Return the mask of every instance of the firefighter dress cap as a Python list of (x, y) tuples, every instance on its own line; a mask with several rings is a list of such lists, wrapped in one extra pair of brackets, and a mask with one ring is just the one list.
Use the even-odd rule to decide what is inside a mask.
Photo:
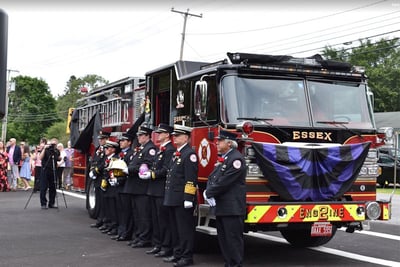
[(173, 130), (172, 135), (177, 135), (184, 134), (190, 136), (192, 129), (193, 128), (181, 125), (175, 124), (174, 127), (174, 132)]
[(227, 140), (231, 140), (236, 141), (237, 137), (238, 136), (234, 133), (224, 130), (220, 130), (219, 133), (219, 135), (215, 138), (219, 140), (222, 139)]
[(113, 147), (117, 149), (119, 148), (119, 144), (113, 141), (111, 141), (107, 140), (105, 145), (104, 146), (105, 148), (109, 147)]
[(119, 141), (124, 140), (132, 141), (134, 139), (132, 135), (125, 133), (123, 133), (122, 136), (119, 137)]
[(151, 135), (151, 134), (153, 130), (150, 128), (144, 126), (140, 126), (138, 131), (137, 134), (137, 135), (141, 135), (143, 134), (147, 135)]
[(109, 138), (111, 134), (110, 132), (102, 131), (100, 131), (98, 137), (97, 137), (98, 139)]
[(159, 133), (167, 133), (171, 134), (174, 130), (175, 129), (171, 126), (163, 123), (160, 123), (154, 132)]

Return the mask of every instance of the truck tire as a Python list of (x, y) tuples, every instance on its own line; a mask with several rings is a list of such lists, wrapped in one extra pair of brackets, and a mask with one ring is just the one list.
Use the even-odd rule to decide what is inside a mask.
[(333, 226), (332, 233), (332, 235), (328, 237), (323, 236), (319, 237), (314, 237), (310, 236), (311, 228), (311, 226), (305, 229), (284, 229), (280, 230), (281, 234), (292, 246), (301, 248), (308, 247), (315, 247), (323, 245), (329, 242), (334, 236), (336, 232), (337, 228), (334, 224)]
[(90, 179), (88, 183), (87, 189), (86, 192), (86, 204), (89, 216), (94, 219), (96, 218), (96, 207), (99, 200), (97, 200), (95, 192), (94, 180), (92, 179)]

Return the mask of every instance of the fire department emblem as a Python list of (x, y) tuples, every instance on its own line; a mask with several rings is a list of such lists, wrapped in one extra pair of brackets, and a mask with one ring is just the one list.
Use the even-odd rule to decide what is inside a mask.
[(200, 160), (200, 164), (204, 167), (206, 167), (207, 166), (210, 159), (211, 153), (211, 151), (210, 146), (208, 142), (204, 137), (200, 143), (198, 150), (198, 157)]

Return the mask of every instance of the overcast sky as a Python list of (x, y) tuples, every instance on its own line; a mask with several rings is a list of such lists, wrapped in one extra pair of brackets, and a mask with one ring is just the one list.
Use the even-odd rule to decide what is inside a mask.
[(130, 76), (144, 76), (146, 72), (179, 60), (184, 16), (170, 11), (173, 6), (177, 10), (198, 15), (202, 14), (202, 18), (188, 16), (183, 56), (184, 60), (213, 62), (224, 59), (227, 52), (242, 52), (272, 54), (290, 54), (296, 56), (309, 56), (320, 52), (325, 45), (340, 47), (343, 43), (354, 41), (349, 47), (358, 45), (357, 39), (395, 38), (400, 36), (400, 0), (328, 1), (310, 1), (280, 0), (273, 4), (269, 1), (243, 0), (189, 0), (139, 1), (117, 0), (101, 3), (87, 0), (49, 1), (8, 0), (0, 6), (8, 15), (9, 20), (8, 61), (8, 69), (20, 71), (11, 75), (24, 75), (41, 78), (49, 84), (51, 92), (55, 96), (62, 94), (71, 75), (81, 77), (90, 74), (97, 74), (111, 82)]

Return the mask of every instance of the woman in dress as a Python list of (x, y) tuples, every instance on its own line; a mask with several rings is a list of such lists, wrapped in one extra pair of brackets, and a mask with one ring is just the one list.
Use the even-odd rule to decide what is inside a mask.
[(3, 141), (0, 141), (0, 190), (1, 192), (8, 191), (10, 190), (7, 177), (8, 159), (8, 154), (7, 154), (5, 145)]
[(30, 155), (29, 146), (25, 145), (23, 148), (22, 159), (23, 162), (21, 167), (20, 174), (21, 179), (24, 185), (24, 190), (26, 191), (32, 188), (31, 187), (29, 183), (29, 182), (31, 179), (31, 172)]

